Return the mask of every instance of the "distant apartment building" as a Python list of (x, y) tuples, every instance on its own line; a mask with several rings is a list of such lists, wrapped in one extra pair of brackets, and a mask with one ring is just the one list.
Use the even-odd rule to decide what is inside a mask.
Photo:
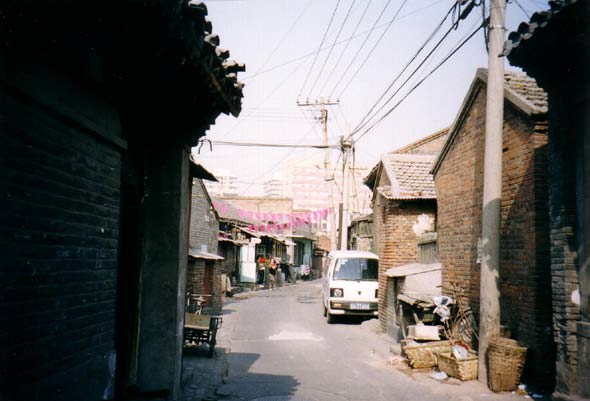
[(273, 177), (273, 178), (264, 182), (263, 187), (263, 196), (269, 198), (282, 198), (287, 197), (288, 193), (287, 186), (287, 182), (281, 177)]
[[(340, 168), (334, 169), (327, 179), (323, 163), (315, 162), (302, 162), (294, 160), (287, 162), (284, 166), (283, 176), (287, 182), (288, 196), (293, 197), (293, 205), (295, 209), (312, 210), (330, 207), (330, 190), (332, 191), (334, 203), (333, 207), (337, 210), (341, 197), (343, 175)], [(371, 192), (361, 183), (370, 170), (366, 167), (355, 166), (353, 176), (350, 181), (350, 212), (355, 215), (370, 213), (370, 202)]]
[(221, 170), (215, 172), (215, 177), (219, 180), (216, 182), (206, 181), (206, 187), (210, 195), (215, 197), (226, 196), (238, 196), (239, 192), (238, 185), (238, 179), (237, 175), (230, 173), (226, 171)]
[[(330, 176), (326, 177), (323, 161), (307, 161), (291, 160), (284, 163), (281, 173), (282, 179), (286, 186), (286, 196), (293, 199), (293, 208), (297, 210), (320, 210), (330, 207), (337, 214), (341, 200), (343, 177), (340, 167), (332, 171)], [(354, 166), (354, 176), (350, 178), (349, 219), (370, 213), (371, 192), (362, 184), (364, 178), (369, 172), (368, 168), (360, 166)], [(331, 231), (330, 218), (313, 227), (315, 232), (324, 233)], [(331, 191), (333, 203), (329, 200)]]

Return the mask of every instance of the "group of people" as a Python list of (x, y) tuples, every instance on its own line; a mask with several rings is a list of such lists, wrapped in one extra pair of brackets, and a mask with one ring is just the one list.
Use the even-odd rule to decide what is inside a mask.
[(268, 270), (268, 286), (271, 291), (276, 291), (276, 281), (277, 275), (280, 270), (280, 259), (269, 256), (267, 257), (261, 254), (257, 260), (258, 274), (257, 279), (257, 283), (260, 287), (264, 287), (265, 274), (265, 270)]

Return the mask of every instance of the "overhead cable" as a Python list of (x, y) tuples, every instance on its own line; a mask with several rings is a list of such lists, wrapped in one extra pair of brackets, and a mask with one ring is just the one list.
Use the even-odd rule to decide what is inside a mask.
[[(313, 51), (280, 64), (261, 71), (255, 73), (251, 75), (247, 75), (240, 77), (240, 81), (245, 81), (267, 73), (279, 69), (307, 58), (315, 55), (317, 51)], [(447, 0), (436, 0), (431, 3), (425, 6), (407, 13), (397, 18), (398, 22), (400, 20), (421, 12), (438, 4)], [(367, 30), (361, 32), (357, 34), (354, 34), (336, 43), (337, 46), (343, 43), (348, 42), (364, 35), (371, 30)], [(384, 23), (377, 26), (376, 28), (382, 28), (386, 26), (390, 21)], [(327, 46), (321, 48), (320, 51), (324, 51), (330, 48)], [(369, 4), (373, 0), (368, 0)]]
[(309, 70), (297, 97), (298, 100), (305, 87), (317, 60), (317, 58), (323, 46), (324, 42), (332, 24), (334, 17), (339, 6), (341, 0), (338, 0), (334, 9), (327, 27), (325, 31), (319, 46)]
[(215, 145), (235, 146), (250, 147), (264, 147), (287, 148), (305, 148), (326, 149), (328, 148), (339, 149), (339, 145), (330, 145), (298, 144), (290, 144), (270, 143), (248, 142), (221, 141), (220, 141), (210, 141)]
[[(351, 133), (348, 137), (351, 137), (358, 132), (365, 126), (371, 122), (377, 115), (380, 112), (385, 108), (404, 87), (420, 69), (443, 42), (456, 27), (459, 21), (466, 18), (473, 7), (468, 6), (460, 15), (458, 19), (454, 21), (452, 25), (419, 64), (405, 80), (384, 103), (380, 106), (378, 110), (374, 112), (372, 116), (367, 119), (363, 118), (365, 121), (358, 125)], [(393, 80), (397, 81), (398, 77)], [(473, 0), (471, 4), (475, 3)]]
[[(366, 2), (366, 6), (353, 31), (350, 37), (346, 40), (346, 44), (339, 57), (332, 69), (328, 75), (328, 79), (325, 80), (319, 93), (323, 93), (327, 85), (334, 73), (346, 51), (352, 40), (354, 38), (359, 27), (366, 14), (367, 11), (372, 1), (373, 0), (369, 0)], [(338, 42), (338, 44), (343, 42)]]
[(383, 115), (369, 127), (365, 129), (359, 137), (355, 139), (355, 142), (359, 140), (374, 128), (392, 113), (411, 93), (415, 90), (427, 79), (443, 65), (461, 48), (481, 29), (484, 27), (485, 23), (483, 23), (475, 30), (452, 51), (432, 70), (423, 78), (414, 85), (400, 100)]
[(277, 45), (272, 51), (260, 67), (256, 72), (257, 74), (265, 67), (272, 57), (279, 49), (281, 47), (288, 36), (297, 25), (298, 25), (299, 21), (305, 13), (313, 1), (314, 0), (309, 0), (302, 11), (295, 20), (290, 27), (279, 41)]
[(348, 19), (356, 1), (357, 0), (353, 0), (344, 19), (336, 36), (332, 44), (329, 49), (329, 51), (318, 73), (316, 78), (313, 83), (308, 95), (308, 99), (310, 97), (317, 84), (318, 81), (321, 76), (326, 65), (338, 40), (343, 29)]
[(392, 0), (388, 0), (383, 8), (380, 13), (372, 27), (367, 33), (367, 34), (357, 51), (351, 60), (344, 72), (340, 77), (336, 84), (333, 88), (328, 97), (330, 99), (348, 72), (351, 66), (353, 65), (361, 51), (364, 47), (373, 32), (376, 28), (378, 24)]
[(449, 9), (449, 10), (444, 17), (410, 59), (398, 74), (392, 81), (379, 98), (362, 118), (353, 131), (354, 132), (361, 128), (366, 119), (370, 116), (373, 111), (399, 79), (407, 69), (412, 64), (422, 51), (430, 42), (436, 35), (440, 30), (444, 23), (448, 18), (452, 11), (454, 6)]
[(400, 12), (404, 6), (407, 2), (407, 0), (404, 0), (397, 11), (393, 19), (389, 23), (386, 28), (382, 33), (362, 62), (355, 72), (350, 78), (338, 96), (338, 98), (341, 98), (343, 94), (354, 80), (366, 63), (385, 35), (388, 31), (391, 26), (398, 16)]

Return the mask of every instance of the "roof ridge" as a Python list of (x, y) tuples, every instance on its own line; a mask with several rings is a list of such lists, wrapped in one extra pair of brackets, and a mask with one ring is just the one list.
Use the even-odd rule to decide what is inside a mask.
[(435, 132), (422, 138), (408, 144), (402, 147), (387, 153), (404, 153), (416, 148), (422, 145), (432, 141), (444, 135), (448, 134), (450, 127), (446, 127)]

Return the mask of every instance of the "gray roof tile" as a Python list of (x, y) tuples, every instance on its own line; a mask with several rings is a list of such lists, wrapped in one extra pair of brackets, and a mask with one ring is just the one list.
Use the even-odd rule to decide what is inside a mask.
[(391, 186), (377, 188), (384, 197), (390, 199), (436, 199), (435, 187), (433, 177), (430, 173), (431, 167), (436, 155), (401, 154), (391, 153), (383, 156), (383, 163), (390, 178)]

